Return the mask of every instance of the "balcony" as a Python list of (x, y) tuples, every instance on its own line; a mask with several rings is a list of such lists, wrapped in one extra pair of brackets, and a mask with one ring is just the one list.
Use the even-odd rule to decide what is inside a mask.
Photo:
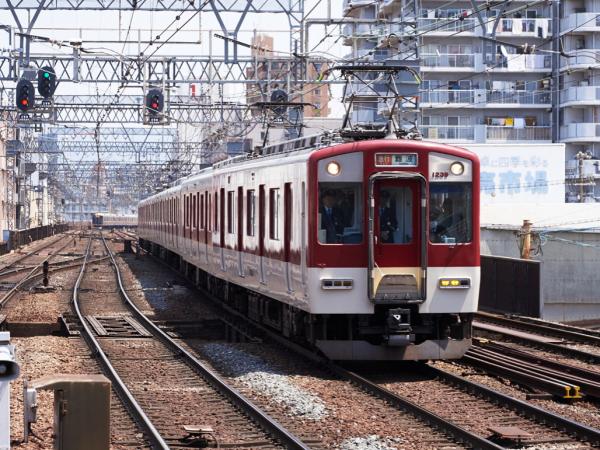
[(430, 91), (422, 91), (420, 94), (420, 103), (422, 107), (425, 104), (436, 104), (461, 106), (474, 103), (474, 90), (434, 90)]
[(514, 54), (507, 57), (500, 55), (495, 55), (487, 60), (490, 69), (499, 72), (510, 72), (533, 71), (549, 72), (552, 68), (551, 61), (551, 56), (546, 55)]
[(571, 32), (575, 28), (577, 28), (577, 33), (588, 32), (596, 32), (600, 31), (600, 18), (597, 13), (589, 13), (572, 13), (568, 15), (568, 17), (561, 19), (560, 23), (561, 35)]
[[(507, 37), (533, 37), (546, 38), (552, 35), (551, 19), (547, 18), (537, 18), (533, 19), (519, 18), (510, 18), (500, 20), (496, 32), (498, 36)], [(486, 23), (487, 30), (490, 34), (493, 29), (494, 22), (490, 21)]]
[(429, 125), (427, 126), (422, 126), (419, 128), (424, 139), (439, 140), (446, 142), (450, 141), (455, 142), (459, 141), (464, 142), (474, 142), (474, 130), (473, 126), (459, 126)]
[(373, 0), (345, 0), (344, 2), (343, 11), (344, 17), (361, 17), (361, 11), (366, 7), (370, 6), (374, 6)]
[(526, 126), (522, 128), (518, 128), (502, 126), (486, 126), (486, 141), (493, 141), (509, 142), (520, 141), (551, 141), (551, 126)]
[(481, 61), (481, 54), (421, 54), (421, 70), (448, 71), (468, 71), (475, 70), (477, 60)]
[(600, 104), (600, 86), (580, 86), (576, 87), (570, 87), (561, 91), (560, 94), (560, 106), (575, 106), (596, 105)]
[(598, 67), (600, 63), (600, 49), (580, 49), (565, 52), (571, 56), (569, 58), (561, 56), (561, 70), (573, 70), (582, 69), (586, 70), (590, 67)]
[(510, 107), (522, 105), (526, 105), (534, 107), (549, 107), (551, 104), (551, 93), (548, 91), (530, 91), (508, 90), (506, 91), (487, 91), (486, 99), (488, 106), (500, 107), (505, 106)]
[(466, 18), (461, 21), (456, 18), (419, 18), (417, 28), (420, 33), (426, 33), (429, 35), (445, 35), (451, 33), (455, 33), (459, 32), (463, 33), (474, 33), (478, 25), (478, 21), (473, 18)]
[(600, 124), (596, 123), (573, 123), (560, 127), (560, 141), (565, 143), (588, 142), (600, 142)]

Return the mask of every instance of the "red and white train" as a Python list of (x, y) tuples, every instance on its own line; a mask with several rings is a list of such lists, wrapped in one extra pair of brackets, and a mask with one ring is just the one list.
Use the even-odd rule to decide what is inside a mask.
[(312, 136), (265, 148), (261, 155), (235, 157), (179, 181), (176, 185), (139, 203), (139, 234), (142, 247), (181, 264), (191, 278), (252, 318), (280, 330), (285, 336), (301, 341), (335, 360), (411, 360), (460, 358), (470, 346), (472, 316), (477, 310), (480, 278), (479, 223), (479, 162), (477, 156), (466, 150), (441, 144), (403, 140), (373, 140), (334, 143)]

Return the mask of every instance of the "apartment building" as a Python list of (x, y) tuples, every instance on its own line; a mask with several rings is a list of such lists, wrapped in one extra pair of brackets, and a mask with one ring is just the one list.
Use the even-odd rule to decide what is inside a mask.
[[(264, 34), (256, 34), (252, 40), (252, 56), (271, 59), (271, 63), (264, 68), (264, 72), (259, 74), (259, 78), (266, 80), (269, 76), (273, 79), (289, 79), (289, 85), (283, 86), (271, 85), (271, 89), (279, 88), (288, 92), (290, 101), (309, 103), (313, 106), (304, 107), (303, 117), (326, 117), (330, 114), (329, 103), (329, 92), (327, 87), (318, 83), (299, 86), (295, 86), (293, 82), (292, 69), (294, 62), (289, 58), (282, 59), (277, 53), (272, 53), (274, 46), (274, 37)], [(268, 100), (263, 93), (266, 90), (262, 86), (251, 84), (247, 87), (246, 98), (248, 104)], [(308, 79), (317, 79), (320, 75), (314, 65), (308, 65)], [(254, 77), (253, 69), (248, 69), (247, 76)], [(326, 69), (326, 65), (318, 68), (321, 72)]]
[[(480, 1), (409, 0), (349, 1), (344, 2), (344, 15), (370, 24), (346, 26), (344, 44), (351, 46), (351, 56), (376, 61), (383, 56), (389, 60), (410, 60), (410, 48), (400, 46), (402, 42), (412, 42), (418, 53), (418, 63), (422, 80), (418, 101), (419, 127), (424, 139), (459, 144), (566, 143), (566, 196), (568, 201), (583, 202), (600, 202), (600, 3), (580, 0), (540, 3), (518, 0), (494, 5)], [(395, 41), (401, 43), (391, 49), (389, 35), (397, 33)], [(535, 45), (535, 51), (528, 53), (521, 50), (525, 46), (530, 49)], [(383, 22), (379, 25), (370, 23), (377, 18)]]

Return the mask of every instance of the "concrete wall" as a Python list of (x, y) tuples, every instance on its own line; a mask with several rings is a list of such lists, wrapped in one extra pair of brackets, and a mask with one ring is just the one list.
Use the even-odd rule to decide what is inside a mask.
[[(534, 234), (534, 249), (542, 250), (533, 258), (542, 261), (542, 293), (543, 303), (542, 314), (544, 319), (562, 321), (569, 321), (600, 318), (600, 232), (545, 231)], [(518, 229), (481, 228), (481, 254), (515, 257), (520, 257)]]

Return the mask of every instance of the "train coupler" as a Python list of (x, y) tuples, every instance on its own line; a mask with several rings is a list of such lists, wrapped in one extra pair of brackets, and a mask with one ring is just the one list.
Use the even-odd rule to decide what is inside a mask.
[(386, 339), (388, 345), (393, 346), (405, 346), (415, 341), (415, 335), (412, 331), (410, 320), (411, 316), (410, 309), (402, 308), (389, 309), (386, 324), (386, 328), (387, 332)]

